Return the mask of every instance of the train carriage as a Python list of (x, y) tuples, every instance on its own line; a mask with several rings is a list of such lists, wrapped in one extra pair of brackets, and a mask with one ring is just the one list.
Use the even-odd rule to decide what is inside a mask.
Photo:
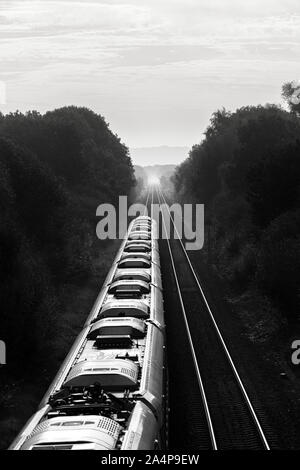
[(131, 224), (84, 327), (43, 399), (37, 412), (29, 421), (11, 445), (11, 450), (137, 450), (141, 449), (150, 450), (161, 446), (164, 410), (164, 381), (165, 347), (163, 300), (156, 223), (148, 217), (138, 217)]

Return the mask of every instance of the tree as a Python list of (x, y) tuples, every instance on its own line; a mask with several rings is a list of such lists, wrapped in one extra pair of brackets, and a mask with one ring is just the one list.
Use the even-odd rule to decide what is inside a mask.
[(115, 201), (120, 194), (128, 195), (134, 182), (133, 168), (127, 147), (112, 133), (103, 117), (87, 109), (71, 106), (52, 111), (43, 115), (34, 111), (23, 114), (18, 112), (0, 116), (0, 279), (1, 336), (10, 346), (11, 366), (18, 363), (20, 368), (40, 353), (50, 351), (49, 344), (55, 336), (56, 319), (63, 300), (63, 292), (66, 285), (80, 283), (87, 280), (92, 271), (92, 260), (96, 239), (95, 228), (96, 224), (95, 215), (96, 207), (102, 202)]
[(300, 270), (299, 227), (300, 186), (300, 84), (288, 83), (283, 86), (283, 95), (288, 102), (292, 113), (274, 105), (258, 106), (247, 106), (230, 113), (223, 109), (213, 114), (202, 142), (192, 147), (188, 158), (176, 169), (174, 179), (176, 191), (183, 202), (192, 201), (205, 204), (206, 221), (210, 221), (210, 235), (209, 257), (219, 269), (220, 274), (227, 279), (235, 291), (242, 292), (253, 287), (266, 293), (272, 302), (280, 305), (283, 315), (287, 316), (285, 312), (296, 313), (299, 308), (298, 281)]
[(291, 111), (299, 115), (300, 111), (300, 81), (291, 81), (293, 82), (288, 82), (283, 85), (282, 88), (282, 95), (285, 100), (287, 103)]

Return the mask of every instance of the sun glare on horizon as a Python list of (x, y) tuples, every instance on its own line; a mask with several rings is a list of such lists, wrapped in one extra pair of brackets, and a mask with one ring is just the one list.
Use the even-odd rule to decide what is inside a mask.
[(160, 180), (159, 177), (155, 176), (150, 176), (148, 179), (148, 185), (151, 186), (155, 185), (156, 186), (160, 184)]

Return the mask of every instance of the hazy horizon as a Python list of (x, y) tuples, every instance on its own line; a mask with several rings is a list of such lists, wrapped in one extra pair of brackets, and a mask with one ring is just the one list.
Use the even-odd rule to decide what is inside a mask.
[(172, 164), (176, 165), (182, 162), (188, 157), (188, 153), (191, 148), (186, 147), (164, 146), (152, 146), (150, 147), (144, 147), (130, 148), (130, 154), (134, 165), (145, 166), (165, 165)]
[(212, 113), (223, 106), (230, 110), (243, 106), (279, 102), (282, 83), (300, 78), (298, 55), (300, 43), (300, 2), (295, 0), (262, 0), (245, 3), (235, 0), (213, 0), (204, 3), (197, 0), (109, 0), (62, 0), (58, 1), (40, 0), (3, 0), (0, 4), (0, 57), (1, 61), (0, 82), (0, 110), (5, 113), (10, 111), (36, 109), (41, 112), (67, 105), (86, 106), (103, 115), (113, 130), (130, 149), (167, 146), (190, 148), (201, 139)]

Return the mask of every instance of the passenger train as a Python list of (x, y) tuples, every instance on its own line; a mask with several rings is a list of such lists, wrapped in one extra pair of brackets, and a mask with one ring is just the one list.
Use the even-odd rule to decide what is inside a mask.
[(146, 450), (164, 448), (165, 406), (165, 344), (163, 299), (156, 222), (149, 217), (141, 216), (132, 221), (112, 266), (89, 316), (80, 334), (43, 399), (38, 410), (25, 426), (9, 448), (12, 450)]

